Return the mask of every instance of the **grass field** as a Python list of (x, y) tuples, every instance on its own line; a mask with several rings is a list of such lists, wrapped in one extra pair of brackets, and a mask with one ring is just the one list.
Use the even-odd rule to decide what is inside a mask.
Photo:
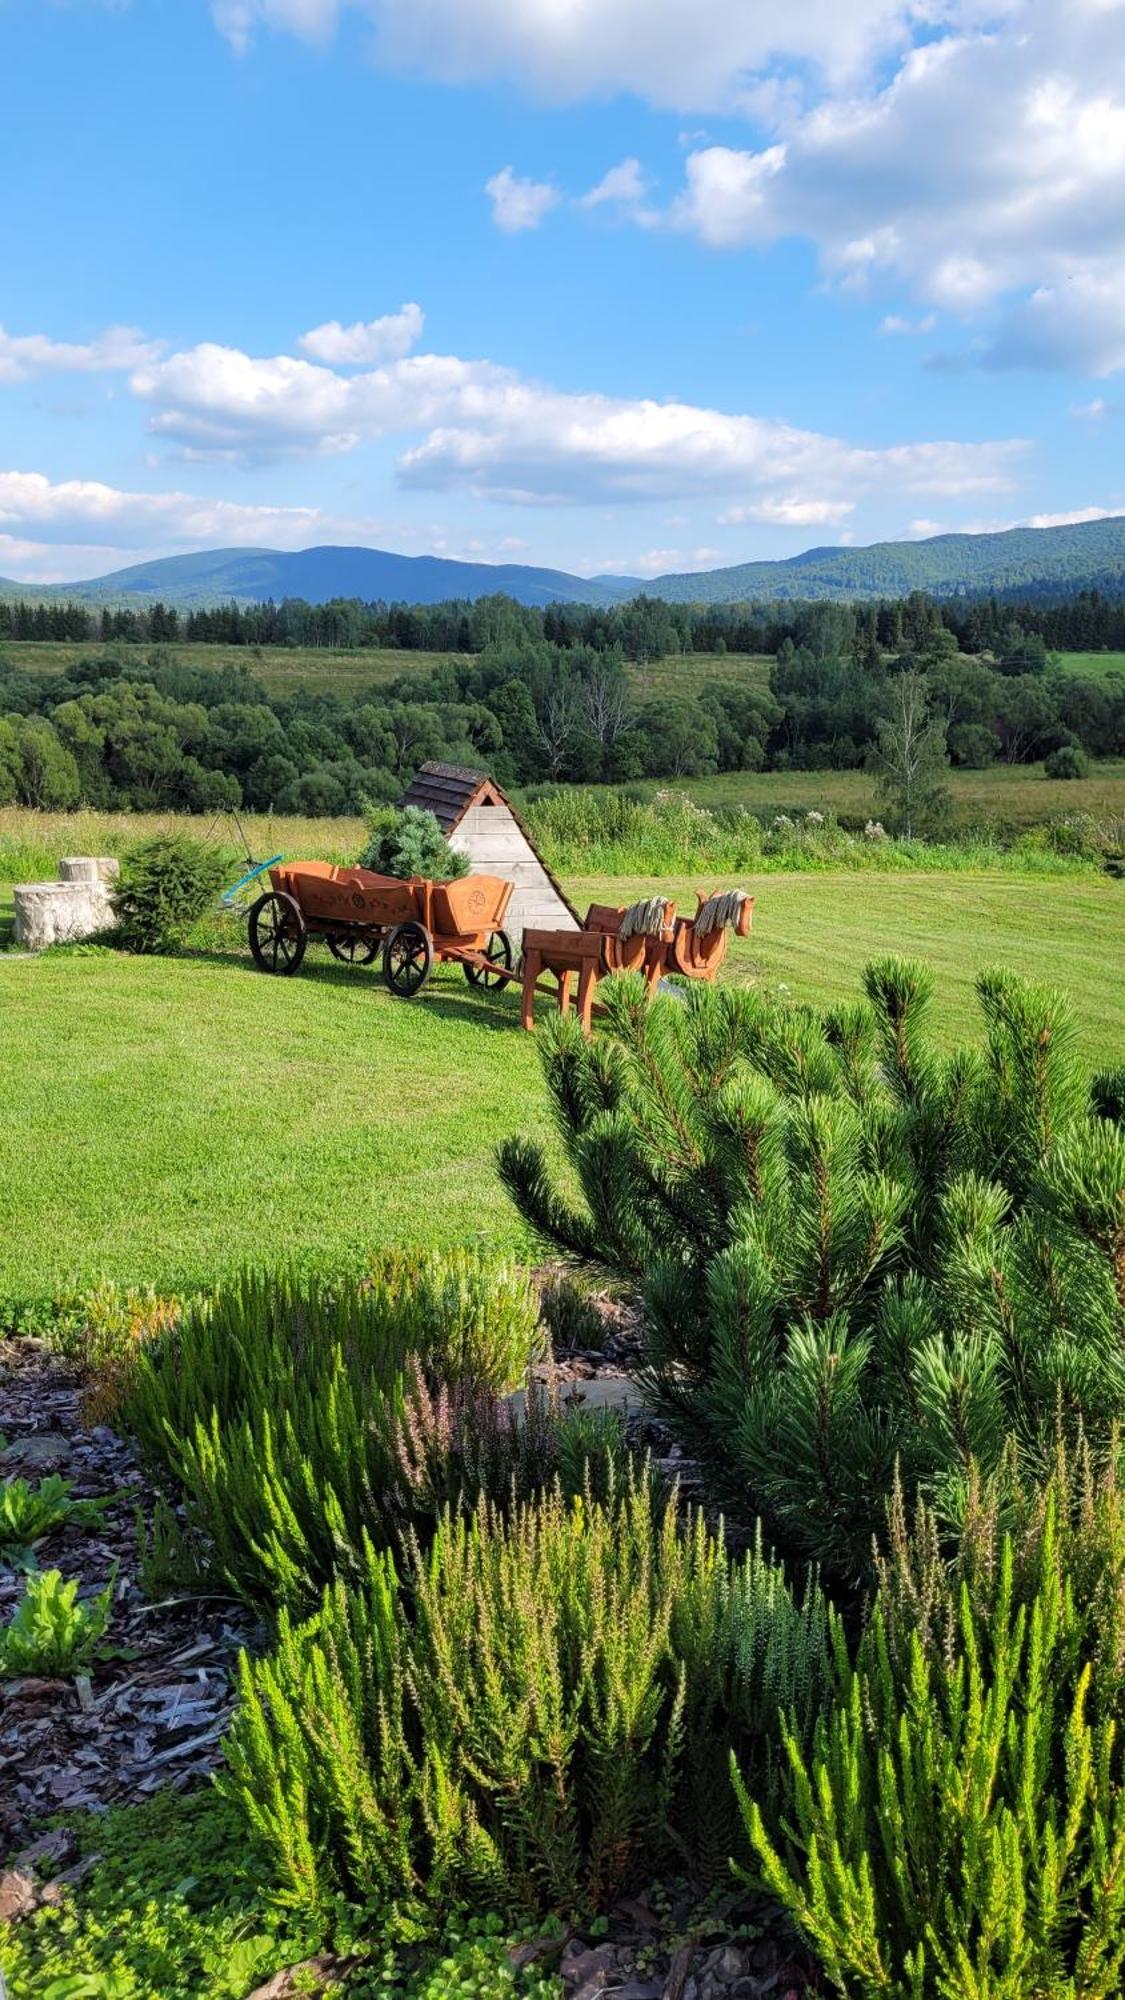
[[(272, 692), (283, 694), (305, 686), (351, 692), (358, 688), (383, 686), (404, 673), (425, 674), (446, 661), (472, 657), (450, 653), (371, 648), (344, 649), (268, 647), (259, 648), (175, 644), (160, 649), (185, 662), (218, 670), (229, 665), (245, 666)], [(630, 663), (627, 672), (639, 700), (673, 694), (692, 695), (705, 685), (750, 679), (766, 683), (771, 662), (768, 655), (693, 653), (667, 656), (652, 663)], [(79, 659), (136, 656), (142, 660), (151, 649), (147, 644), (133, 647), (119, 643), (0, 640), (0, 664), (7, 663), (24, 672), (60, 673)], [(1067, 668), (1090, 676), (1125, 670), (1125, 652), (1074, 652), (1059, 656)]]
[[(1104, 760), (1095, 765), (1089, 778), (1068, 781), (1045, 779), (1043, 766), (997, 764), (983, 770), (954, 769), (948, 773), (957, 827), (996, 825), (1020, 828), (1081, 810), (1105, 819), (1125, 813), (1125, 760)], [(704, 778), (647, 780), (640, 788), (649, 793), (665, 789), (682, 789), (698, 802), (712, 807), (739, 806), (758, 812), (804, 813), (810, 810), (831, 811), (852, 821), (879, 816), (884, 809), (871, 777), (863, 770), (726, 773)]]
[[(176, 1288), (204, 1284), (247, 1259), (294, 1258), (336, 1267), (361, 1264), (369, 1248), (397, 1241), (481, 1241), (514, 1250), (529, 1248), (493, 1174), (493, 1148), (504, 1134), (546, 1127), (534, 1040), (518, 1030), (515, 995), (477, 996), (454, 968), (443, 968), (414, 1004), (391, 1000), (376, 973), (339, 969), (317, 948), (294, 980), (269, 979), (253, 970), (234, 922), (210, 953), (168, 961), (97, 952), (0, 957), (0, 1216), (0, 1298), (39, 1298), (100, 1275)], [(939, 978), (938, 1029), (947, 1042), (973, 1026), (972, 975), (994, 962), (1063, 986), (1074, 998), (1083, 1052), (1092, 1064), (1125, 1061), (1125, 890), (1092, 874), (1056, 885), (1010, 876), (777, 875), (760, 880), (754, 934), (733, 948), (725, 976), (787, 988), (794, 999), (826, 1003), (857, 992), (863, 964), (874, 953), (897, 949), (927, 958)], [(655, 890), (653, 881), (588, 878), (570, 883), (576, 899), (623, 900)], [(691, 908), (691, 883), (660, 884)]]

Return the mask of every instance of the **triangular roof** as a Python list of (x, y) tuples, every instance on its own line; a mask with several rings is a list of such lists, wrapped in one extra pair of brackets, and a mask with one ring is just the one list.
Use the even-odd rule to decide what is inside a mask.
[(399, 802), (400, 807), (416, 806), (433, 813), (447, 837), (471, 806), (483, 803), (510, 804), (485, 772), (435, 761), (423, 764)]
[(433, 813), (447, 839), (471, 808), (480, 805), (502, 805), (509, 811), (559, 898), (580, 927), (581, 920), (570, 899), (545, 861), (516, 808), (487, 773), (438, 761), (423, 763), (399, 801), (399, 807), (416, 806)]

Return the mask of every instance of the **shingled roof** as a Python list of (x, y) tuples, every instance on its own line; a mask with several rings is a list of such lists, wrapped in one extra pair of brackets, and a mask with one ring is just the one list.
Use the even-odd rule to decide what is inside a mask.
[(487, 791), (502, 799), (503, 795), (484, 772), (436, 761), (424, 763), (399, 802), (401, 807), (416, 806), (434, 813), (444, 834), (448, 835), (481, 793)]

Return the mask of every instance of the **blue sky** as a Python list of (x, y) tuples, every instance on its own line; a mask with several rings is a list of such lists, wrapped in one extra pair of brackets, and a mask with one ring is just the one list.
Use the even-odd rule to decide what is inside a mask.
[(1125, 0), (700, 0), (0, 0), (4, 254), (0, 291), (0, 575), (54, 581), (194, 547), (360, 541), (401, 550), (647, 574), (796, 552), (808, 546), (1125, 510)]

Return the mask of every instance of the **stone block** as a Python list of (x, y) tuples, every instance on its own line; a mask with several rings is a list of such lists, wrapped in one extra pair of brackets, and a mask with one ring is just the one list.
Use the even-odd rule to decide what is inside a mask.
[(15, 885), (14, 894), (15, 943), (28, 951), (40, 950), (53, 943), (77, 941), (107, 929), (116, 921), (106, 882), (96, 880), (72, 880)]
[(94, 882), (109, 883), (116, 879), (120, 871), (120, 863), (116, 857), (81, 857), (65, 857), (60, 860), (58, 870), (59, 880), (66, 882)]

